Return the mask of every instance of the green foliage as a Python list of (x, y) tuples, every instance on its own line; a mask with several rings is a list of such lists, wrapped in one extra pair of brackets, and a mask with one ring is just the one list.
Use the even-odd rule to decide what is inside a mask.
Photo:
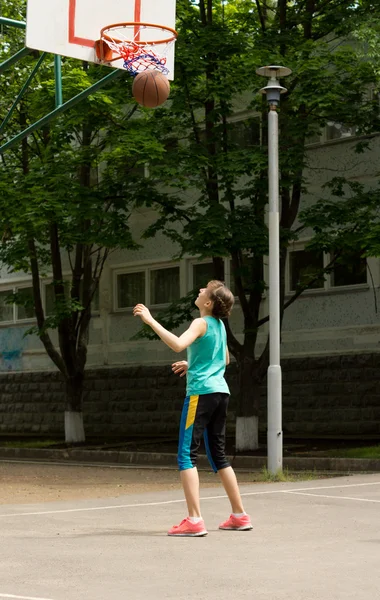
[[(145, 231), (146, 238), (163, 231), (179, 248), (177, 256), (230, 257), (235, 285), (245, 319), (245, 343), (241, 346), (236, 339), (232, 349), (236, 357), (255, 347), (257, 330), (267, 320), (258, 318), (265, 287), (262, 264), (268, 252), (268, 234), (265, 216), (267, 200), (267, 110), (265, 99), (257, 93), (266, 82), (255, 74), (256, 68), (266, 64), (284, 64), (292, 69), (293, 75), (282, 82), (289, 90), (282, 98), (279, 115), (280, 124), (281, 248), (285, 258), (288, 244), (307, 228), (315, 231), (314, 246), (337, 250), (344, 257), (344, 249), (352, 248), (363, 234), (365, 219), (375, 214), (375, 192), (360, 192), (352, 183), (350, 192), (360, 199), (360, 211), (354, 198), (345, 204), (337, 202), (336, 179), (326, 186), (317, 208), (298, 214), (308, 185), (305, 174), (309, 159), (306, 147), (308, 141), (331, 121), (356, 127), (360, 138), (354, 150), (364, 155), (370, 147), (370, 135), (379, 131), (379, 106), (368, 93), (369, 89), (379, 90), (379, 53), (378, 39), (371, 29), (379, 26), (380, 8), (376, 3), (334, 0), (322, 4), (315, 12), (308, 3), (278, 1), (268, 5), (240, 0), (223, 3), (182, 0), (178, 4), (178, 30), (176, 79), (172, 88), (171, 101), (150, 115), (151, 126), (167, 148), (159, 162), (152, 164), (150, 171), (152, 181), (160, 184), (161, 194), (150, 198), (148, 204), (159, 212), (158, 220)], [(247, 257), (252, 259), (248, 285), (241, 278), (242, 266)], [(159, 315), (168, 325), (179, 321)], [(244, 127), (235, 122), (240, 117)]]
[[(157, 220), (146, 229), (145, 236), (151, 237), (162, 231), (177, 247), (176, 257), (190, 256), (213, 259), (215, 278), (223, 278), (221, 257), (228, 258), (234, 287), (244, 319), (242, 341), (234, 336), (227, 321), (229, 347), (237, 362), (239, 381), (237, 403), (239, 415), (258, 414), (259, 402), (254, 385), (267, 370), (268, 346), (258, 357), (256, 347), (259, 328), (268, 321), (262, 310), (265, 289), (264, 266), (268, 252), (267, 206), (268, 198), (268, 136), (266, 99), (258, 92), (267, 82), (254, 74), (259, 66), (274, 64), (288, 66), (293, 74), (280, 83), (289, 90), (282, 98), (279, 110), (280, 147), (280, 231), (282, 312), (307, 289), (331, 271), (336, 263), (349, 264), (352, 254), (372, 255), (380, 252), (380, 227), (378, 217), (379, 193), (376, 187), (365, 187), (352, 180), (346, 181), (338, 169), (329, 184), (322, 188), (317, 203), (311, 208), (302, 203), (310, 185), (307, 176), (311, 153), (306, 146), (332, 121), (355, 129), (358, 136), (351, 149), (363, 160), (373, 148), (372, 139), (380, 132), (378, 93), (380, 89), (380, 52), (379, 41), (380, 5), (370, 0), (333, 0), (322, 3), (280, 0), (270, 3), (233, 0), (226, 3), (180, 0), (178, 4), (178, 42), (176, 46), (176, 76), (169, 103), (150, 114), (151, 125), (166, 151), (159, 161), (150, 165), (150, 181), (160, 192), (149, 196), (147, 204), (158, 212)], [(289, 243), (307, 231), (315, 233), (309, 248), (330, 252), (332, 259), (327, 267), (303, 280), (290, 299), (285, 297), (284, 271)], [(192, 300), (189, 296), (157, 316), (166, 328), (172, 329), (191, 319)], [(153, 337), (145, 327), (136, 337)], [(244, 374), (248, 364), (249, 375)]]
[(303, 471), (296, 473), (292, 473), (287, 469), (279, 470), (275, 473), (270, 472), (265, 466), (261, 472), (259, 481), (267, 482), (271, 483), (280, 482), (289, 482), (302, 481), (313, 480), (321, 478), (321, 474), (316, 471), (312, 472), (308, 471)]
[[(0, 261), (12, 272), (21, 272), (33, 275), (34, 302), (37, 324), (28, 331), (39, 335), (50, 357), (66, 376), (83, 371), (86, 360), (91, 304), (108, 254), (117, 249), (138, 249), (139, 245), (132, 236), (129, 224), (134, 204), (141, 203), (146, 190), (141, 181), (141, 167), (150, 159), (162, 157), (163, 149), (144, 117), (136, 119), (136, 106), (131, 97), (131, 78), (125, 74), (32, 134), (0, 157)], [(53, 57), (49, 55), (42, 64), (0, 135), (1, 145), (55, 108), (55, 82)], [(65, 102), (109, 74), (109, 69), (62, 58), (63, 95)], [(38, 59), (34, 54), (1, 75), (0, 120), (4, 118)], [(0, 63), (24, 44), (24, 32), (5, 27), (0, 38)], [(45, 315), (39, 281), (45, 277), (53, 277), (54, 304), (51, 314)], [(24, 2), (14, 0), (4, 15), (20, 20)], [(51, 329), (58, 329), (59, 351), (53, 346), (49, 333)], [(11, 301), (25, 305), (24, 299), (17, 293)]]
[[(236, 290), (244, 316), (244, 343), (240, 343), (229, 330), (230, 347), (239, 364), (254, 358), (258, 329), (267, 319), (260, 317), (264, 290), (263, 263), (268, 251), (268, 233), (266, 220), (268, 155), (267, 106), (259, 92), (266, 82), (254, 73), (258, 66), (281, 63), (293, 70), (292, 76), (283, 81), (289, 92), (283, 96), (279, 113), (280, 129), (281, 252), (284, 266), (288, 243), (307, 228), (315, 233), (311, 246), (339, 253), (339, 260), (358, 246), (366, 256), (379, 252), (378, 192), (342, 178), (340, 173), (322, 191), (316, 206), (299, 211), (309, 184), (305, 173), (310, 160), (305, 144), (331, 121), (355, 127), (360, 137), (354, 150), (364, 158), (371, 145), (371, 136), (379, 131), (379, 108), (369, 90), (379, 91), (379, 40), (380, 6), (372, 0), (336, 0), (320, 3), (278, 0), (269, 4), (240, 0), (225, 2), (179, 0), (176, 75), (169, 102), (154, 111), (138, 111), (128, 100), (131, 96), (131, 78), (122, 78), (92, 96), (3, 157), (0, 169), (0, 257), (11, 269), (29, 272), (36, 257), (41, 274), (51, 271), (52, 239), (59, 240), (59, 250), (73, 259), (81, 249), (91, 257), (92, 273), (85, 285), (88, 301), (96, 288), (104, 258), (115, 248), (138, 248), (128, 228), (132, 208), (145, 205), (157, 212), (157, 221), (146, 229), (145, 238), (163, 232), (177, 245), (177, 256), (213, 257), (216, 277), (221, 277), (221, 257), (230, 257)], [(4, 141), (54, 107), (53, 62), (47, 59), (12, 118)], [(65, 100), (104, 76), (105, 69), (64, 59), (62, 64)], [(76, 326), (90, 305), (78, 295), (77, 279), (84, 279), (84, 262), (80, 273), (73, 270), (73, 285), (66, 311), (57, 310), (52, 326), (61, 328), (70, 321)], [(11, 72), (0, 99), (0, 113), (5, 114), (35, 60), (32, 56)], [(192, 300), (190, 295), (159, 317), (170, 329), (191, 318)], [(20, 42), (19, 33), (7, 30), (0, 40), (0, 60), (10, 55), (10, 46)], [(9, 17), (21, 12), (22, 2), (9, 3)], [(150, 177), (141, 181), (139, 170), (149, 160)], [(40, 333), (45, 331), (46, 320), (39, 324)], [(62, 295), (59, 284), (55, 293)]]

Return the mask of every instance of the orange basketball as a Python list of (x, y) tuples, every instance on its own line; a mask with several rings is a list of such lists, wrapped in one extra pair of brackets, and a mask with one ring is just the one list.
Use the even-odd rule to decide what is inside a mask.
[(132, 92), (135, 99), (141, 106), (152, 108), (159, 106), (166, 101), (170, 93), (170, 85), (168, 80), (160, 71), (152, 70), (148, 70), (138, 74), (135, 78), (133, 83)]

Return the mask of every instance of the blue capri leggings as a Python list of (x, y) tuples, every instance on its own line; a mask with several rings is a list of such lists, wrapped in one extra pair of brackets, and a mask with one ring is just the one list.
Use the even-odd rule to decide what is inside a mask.
[(203, 436), (207, 455), (211, 466), (214, 472), (231, 466), (225, 455), (225, 442), (226, 422), (229, 394), (223, 393), (211, 393), (211, 394), (188, 396), (185, 399), (181, 417), (178, 453), (178, 462), (179, 470), (191, 469), (196, 466), (198, 451)]

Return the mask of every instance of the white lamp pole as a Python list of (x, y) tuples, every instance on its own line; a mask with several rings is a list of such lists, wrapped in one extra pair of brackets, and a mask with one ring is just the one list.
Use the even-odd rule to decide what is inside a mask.
[(256, 74), (269, 78), (268, 85), (259, 91), (266, 95), (269, 106), (268, 124), (269, 190), (269, 331), (270, 353), (268, 373), (268, 427), (267, 436), (268, 458), (268, 472), (275, 474), (282, 469), (283, 463), (282, 403), (282, 376), (280, 362), (280, 259), (279, 226), (280, 217), (279, 206), (279, 184), (278, 119), (277, 108), (280, 102), (280, 95), (288, 91), (279, 84), (279, 79), (291, 75), (291, 69), (279, 66), (268, 66), (257, 69)]

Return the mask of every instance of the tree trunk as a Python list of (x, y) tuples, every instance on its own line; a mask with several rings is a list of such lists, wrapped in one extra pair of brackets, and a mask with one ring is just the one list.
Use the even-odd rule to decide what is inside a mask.
[(237, 359), (238, 375), (238, 390), (236, 422), (235, 447), (237, 452), (253, 450), (259, 448), (258, 435), (260, 397), (260, 391), (261, 379), (259, 374), (258, 361), (247, 356), (243, 356)]
[(66, 382), (66, 398), (65, 421), (65, 441), (68, 443), (77, 443), (85, 441), (85, 435), (84, 431), (82, 407), (84, 374), (82, 373), (76, 373), (75, 375), (67, 377)]

